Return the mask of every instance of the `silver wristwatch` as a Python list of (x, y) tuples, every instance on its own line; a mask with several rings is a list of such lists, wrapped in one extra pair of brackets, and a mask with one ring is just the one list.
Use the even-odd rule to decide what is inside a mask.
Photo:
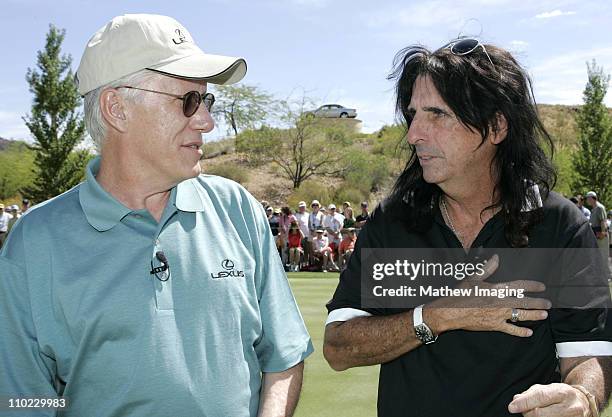
[(423, 305), (414, 308), (413, 314), (413, 323), (414, 329), (416, 336), (422, 343), (426, 344), (430, 344), (436, 341), (437, 337), (428, 326), (424, 323), (422, 313), (423, 309)]

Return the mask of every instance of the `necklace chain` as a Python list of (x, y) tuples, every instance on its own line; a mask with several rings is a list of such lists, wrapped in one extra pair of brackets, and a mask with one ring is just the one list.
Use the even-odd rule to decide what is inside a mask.
[(440, 202), (441, 200), (441, 206), (443, 210), (444, 216), (448, 221), (448, 223), (452, 231), (455, 235), (459, 241), (463, 248), (465, 245), (460, 235), (455, 228), (451, 218), (447, 209), (447, 208), (444, 197), (441, 197)]

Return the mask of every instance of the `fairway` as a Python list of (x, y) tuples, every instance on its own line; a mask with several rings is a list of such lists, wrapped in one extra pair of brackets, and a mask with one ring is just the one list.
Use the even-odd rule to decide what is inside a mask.
[(325, 304), (332, 296), (337, 284), (339, 273), (289, 273), (290, 283), (313, 341), (315, 352), (306, 360), (304, 382), (301, 398), (295, 416), (300, 417), (339, 417), (343, 416), (360, 417), (376, 416), (378, 366), (364, 367), (352, 369), (342, 372), (337, 372), (331, 369), (323, 357), (322, 349), (324, 325), (327, 315)]
[[(325, 305), (332, 296), (338, 281), (338, 274), (308, 273), (289, 273), (289, 280), (314, 344), (315, 352), (306, 360), (304, 382), (301, 398), (295, 416), (298, 417), (376, 417), (377, 382), (379, 366), (374, 366), (351, 369), (343, 372), (336, 372), (331, 369), (323, 358), (322, 348), (324, 325), (327, 315)], [(608, 409), (600, 415), (603, 417), (612, 417), (612, 410)]]

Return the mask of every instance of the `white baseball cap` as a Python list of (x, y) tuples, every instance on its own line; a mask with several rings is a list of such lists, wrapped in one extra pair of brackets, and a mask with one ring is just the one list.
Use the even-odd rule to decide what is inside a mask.
[(315, 200), (312, 201), (311, 206), (313, 205), (317, 205), (320, 206), (320, 205), (319, 201), (315, 199)]
[(328, 208), (329, 210), (333, 209), (337, 209), (336, 208), (335, 204), (329, 204)]
[(202, 80), (215, 84), (232, 84), (241, 80), (246, 73), (247, 68), (246, 61), (242, 58), (205, 54), (195, 43), (187, 29), (174, 19), (166, 16), (146, 14), (126, 14), (114, 18), (94, 34), (87, 44), (75, 76), (79, 93), (83, 95), (103, 85), (143, 69), (149, 69), (170, 75), (186, 78)]
[(298, 207), (306, 207), (306, 205), (305, 201), (301, 201), (298, 203)]
[(597, 198), (597, 194), (593, 191), (590, 191), (586, 193), (585, 197), (590, 197)]

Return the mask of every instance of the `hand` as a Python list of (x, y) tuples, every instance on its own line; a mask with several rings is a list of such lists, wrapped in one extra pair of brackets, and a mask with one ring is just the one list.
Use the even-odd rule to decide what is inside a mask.
[[(526, 297), (519, 299), (515, 297), (509, 297), (502, 299), (495, 297), (473, 297), (444, 297), (426, 305), (423, 312), (425, 322), (432, 324), (432, 330), (438, 334), (448, 330), (462, 329), (472, 331), (497, 331), (520, 337), (529, 337), (534, 333), (531, 329), (519, 326), (508, 322), (511, 317), (513, 308), (517, 308), (519, 321), (539, 321), (548, 318), (547, 309), (551, 308), (551, 303), (547, 299)], [(482, 276), (474, 275), (463, 280), (458, 288), (469, 288), (473, 291), (475, 286), (481, 288), (516, 289), (522, 289), (526, 292), (541, 292), (546, 290), (545, 285), (538, 281), (521, 280), (496, 284), (492, 284), (485, 282), (497, 269), (499, 265), (499, 257), (495, 254), (485, 265), (485, 272)], [(478, 307), (483, 305), (488, 307)]]
[(601, 232), (596, 232), (596, 236), (598, 240), (601, 240), (605, 238), (607, 233), (599, 231)]
[(522, 413), (524, 417), (588, 417), (592, 415), (587, 397), (580, 391), (567, 384), (561, 383), (555, 383), (547, 385), (534, 385), (524, 392), (514, 396), (513, 401), (509, 404), (508, 409), (511, 413)]

